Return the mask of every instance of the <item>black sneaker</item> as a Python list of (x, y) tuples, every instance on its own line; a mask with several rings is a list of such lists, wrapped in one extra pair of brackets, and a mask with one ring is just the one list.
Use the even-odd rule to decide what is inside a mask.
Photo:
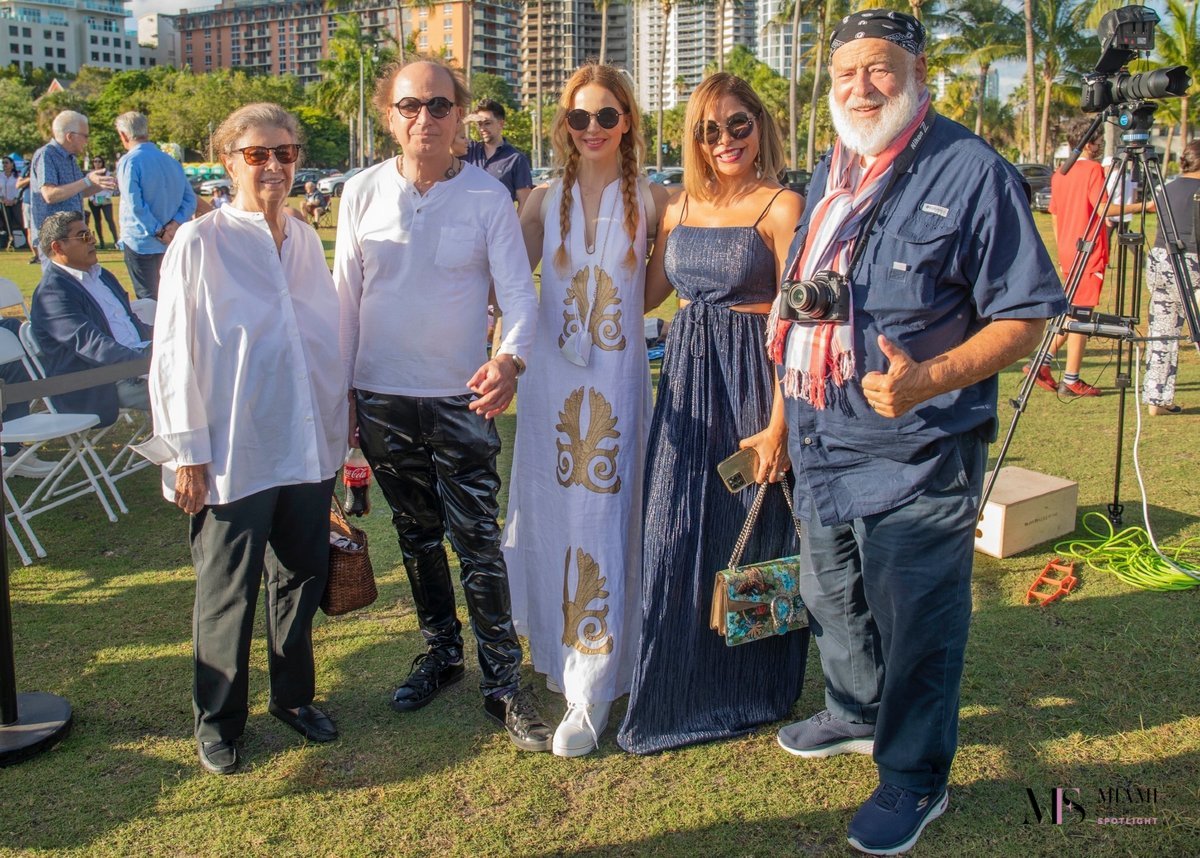
[(501, 697), (484, 697), (484, 708), (487, 716), (504, 727), (513, 743), (518, 749), (526, 751), (550, 751), (553, 743), (553, 731), (542, 719), (538, 711), (538, 700), (531, 686), (513, 691)]
[(888, 856), (904, 854), (913, 848), (926, 825), (944, 813), (948, 805), (948, 794), (945, 787), (931, 794), (921, 793), (891, 784), (881, 784), (855, 814), (849, 826), (848, 841), (856, 850), (873, 855)]
[(430, 702), (442, 688), (458, 681), (463, 677), (465, 670), (462, 659), (452, 660), (444, 651), (432, 650), (417, 656), (413, 661), (410, 674), (405, 682), (394, 691), (390, 706), (397, 711), (411, 711), (421, 708)]

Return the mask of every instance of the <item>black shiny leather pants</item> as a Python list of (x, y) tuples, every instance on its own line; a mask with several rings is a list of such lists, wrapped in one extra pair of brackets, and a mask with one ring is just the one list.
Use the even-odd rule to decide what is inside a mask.
[(355, 398), (362, 449), (391, 509), (422, 632), (431, 647), (462, 656), (462, 636), (443, 538), (447, 534), (460, 562), (461, 580), (472, 628), (477, 639), (482, 691), (493, 694), (517, 688), (522, 651), (512, 623), (508, 577), (500, 546), (497, 493), (501, 484), (494, 464), (501, 444), (493, 423), (468, 410), (469, 396), (422, 398), (358, 391)]

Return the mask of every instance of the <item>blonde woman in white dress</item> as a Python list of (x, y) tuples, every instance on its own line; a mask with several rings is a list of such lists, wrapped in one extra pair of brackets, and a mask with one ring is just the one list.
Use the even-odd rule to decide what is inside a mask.
[(627, 78), (610, 65), (588, 64), (575, 72), (565, 86), (551, 131), (555, 156), (564, 169), (562, 180), (534, 190), (522, 210), (522, 224), (532, 267), (542, 264), (538, 331), (528, 370), (520, 385), (516, 437), (504, 545), (518, 633), (528, 636), (534, 667), (563, 692), (569, 708), (554, 734), (553, 753), (578, 757), (596, 749), (613, 701), (629, 691), (640, 633), (642, 485), (650, 409), (650, 390), (643, 321), (647, 242), (667, 201), (665, 189), (639, 179), (644, 152), (639, 111)]

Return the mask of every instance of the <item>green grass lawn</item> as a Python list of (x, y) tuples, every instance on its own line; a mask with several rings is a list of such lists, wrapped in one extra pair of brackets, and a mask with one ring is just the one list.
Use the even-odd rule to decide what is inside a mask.
[[(184, 516), (160, 498), (156, 472), (144, 471), (120, 483), (132, 513), (111, 525), (93, 500), (78, 501), (34, 520), (51, 556), (12, 575), (18, 687), (64, 695), (75, 707), (74, 731), (54, 750), (0, 773), (0, 854), (105, 856), (386, 855), (846, 855), (845, 826), (876, 783), (872, 760), (858, 756), (804, 762), (779, 751), (771, 724), (747, 737), (641, 758), (621, 753), (608, 731), (598, 752), (577, 760), (518, 752), (484, 716), (476, 687), (477, 669), (425, 709), (401, 716), (387, 708), (388, 696), (423, 647), (390, 521), (380, 497), (367, 522), (381, 595), (375, 606), (350, 616), (316, 621), (319, 703), (337, 720), (343, 737), (329, 746), (306, 745), (268, 713), (262, 623), (253, 650), (250, 715), (240, 775), (221, 778), (200, 771), (191, 734), (190, 683), (192, 580)], [(960, 749), (952, 775), (950, 811), (928, 829), (914, 854), (931, 856), (1200, 855), (1200, 697), (1196, 590), (1156, 594), (1132, 589), (1107, 574), (1083, 570), (1077, 591), (1047, 608), (1024, 606), (1024, 592), (1052, 553), (1048, 544), (1003, 561), (976, 555), (973, 626), (962, 692)], [(1079, 513), (1103, 509), (1112, 495), (1118, 400), (1114, 395), (1066, 403), (1035, 389), (1008, 462), (1080, 482)], [(1154, 527), (1165, 545), (1200, 537), (1200, 361), (1189, 347), (1182, 352), (1179, 396), (1185, 415), (1145, 420), (1140, 451)], [(1111, 390), (1111, 343), (1097, 339), (1090, 348), (1083, 378)], [(806, 717), (824, 705), (815, 646), (795, 717)], [(1126, 523), (1143, 519), (1132, 470), (1132, 424), (1124, 444)], [(0, 254), (0, 272), (31, 292), (37, 275), (24, 254)], [(1063, 825), (1049, 824), (1051, 790), (1060, 786), (1086, 809), (1083, 823), (1068, 809)], [(1134, 785), (1157, 790), (1154, 806), (1101, 803), (1108, 790)], [(1155, 817), (1158, 824), (1142, 827), (1097, 825), (1098, 816)], [(500, 472), (506, 473), (515, 419), (511, 412), (498, 420), (506, 445)], [(1021, 375), (1014, 367), (1001, 376), (1001, 402), (1014, 395)], [(541, 692), (548, 717), (562, 716), (563, 699)], [(100, 259), (128, 284), (119, 255), (108, 250)], [(1037, 825), (1026, 790), (1032, 789), (1046, 818)]]

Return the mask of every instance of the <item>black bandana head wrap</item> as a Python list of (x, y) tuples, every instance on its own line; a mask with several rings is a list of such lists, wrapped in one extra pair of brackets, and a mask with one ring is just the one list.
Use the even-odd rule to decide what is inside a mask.
[(915, 18), (905, 13), (880, 9), (856, 12), (843, 18), (835, 27), (831, 36), (831, 54), (847, 43), (862, 38), (878, 38), (891, 42), (917, 57), (924, 52), (926, 44), (926, 32), (922, 24)]

